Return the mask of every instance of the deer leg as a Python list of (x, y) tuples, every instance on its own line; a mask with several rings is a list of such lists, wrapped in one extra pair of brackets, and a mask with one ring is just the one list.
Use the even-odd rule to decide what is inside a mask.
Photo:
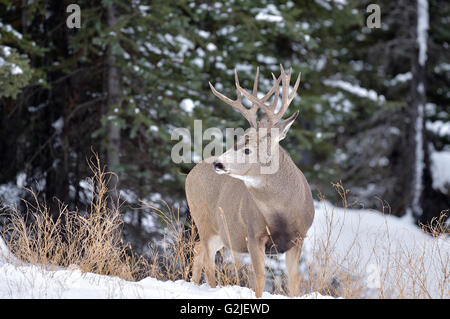
[(198, 285), (200, 284), (201, 275), (203, 267), (204, 252), (205, 250), (202, 246), (202, 242), (197, 242), (195, 245), (194, 250), (194, 254), (195, 254), (192, 273), (192, 281)]
[(300, 293), (300, 283), (299, 264), (302, 247), (303, 240), (297, 240), (296, 244), (286, 252), (286, 265), (288, 276), (288, 296), (298, 296)]
[(203, 258), (203, 263), (205, 268), (205, 272), (208, 284), (213, 288), (217, 287), (216, 286), (215, 269), (215, 258), (217, 251), (223, 247), (223, 244), (218, 235), (215, 235), (210, 238), (205, 246)]
[(264, 272), (265, 266), (265, 245), (268, 237), (264, 237), (259, 239), (255, 238), (248, 238), (248, 250), (250, 254), (252, 266), (254, 271), (254, 282), (255, 294), (257, 298), (261, 298), (265, 285), (265, 276)]

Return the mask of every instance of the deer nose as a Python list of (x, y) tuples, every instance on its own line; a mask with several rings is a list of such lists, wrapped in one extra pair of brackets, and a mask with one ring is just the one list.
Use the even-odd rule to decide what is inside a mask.
[(225, 170), (225, 168), (223, 164), (219, 162), (216, 161), (213, 163), (213, 167), (215, 171), (221, 170)]

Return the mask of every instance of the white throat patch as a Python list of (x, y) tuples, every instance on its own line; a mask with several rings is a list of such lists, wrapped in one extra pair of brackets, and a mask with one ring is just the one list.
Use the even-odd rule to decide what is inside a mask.
[(229, 174), (231, 177), (242, 180), (247, 187), (249, 187), (258, 188), (263, 186), (263, 181), (261, 177), (255, 176), (245, 176), (241, 175)]

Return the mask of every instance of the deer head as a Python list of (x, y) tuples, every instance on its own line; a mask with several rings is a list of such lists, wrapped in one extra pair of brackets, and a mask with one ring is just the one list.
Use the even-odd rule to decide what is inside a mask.
[[(213, 94), (223, 101), (239, 111), (250, 123), (250, 128), (246, 130), (245, 134), (239, 138), (233, 147), (217, 158), (213, 165), (215, 171), (219, 174), (227, 174), (232, 177), (244, 180), (250, 183), (255, 183), (256, 178), (262, 174), (268, 174), (276, 172), (278, 168), (279, 150), (279, 143), (284, 137), (298, 115), (298, 111), (285, 120), (281, 120), (287, 110), (289, 105), (292, 101), (299, 86), (301, 74), (299, 74), (292, 91), (289, 95), (289, 85), (292, 72), (292, 67), (287, 75), (285, 71), (281, 65), (281, 74), (277, 79), (272, 72), (274, 84), (267, 94), (261, 98), (257, 98), (259, 67), (257, 70), (252, 95), (240, 86), (237, 72), (235, 69), (235, 81), (237, 96), (237, 100), (232, 100), (217, 91), (211, 83), (209, 83)], [(252, 104), (251, 108), (245, 107), (242, 102), (242, 96), (245, 96)], [(280, 93), (280, 81), (282, 86), (281, 93), (281, 105), (278, 111), (276, 111)], [(265, 112), (262, 118), (258, 122), (257, 117), (259, 108)], [(273, 95), (274, 96), (271, 104), (266, 104)]]

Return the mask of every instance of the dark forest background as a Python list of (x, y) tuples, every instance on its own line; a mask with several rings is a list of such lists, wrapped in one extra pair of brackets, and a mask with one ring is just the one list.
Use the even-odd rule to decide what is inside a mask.
[[(251, 88), (257, 65), (261, 69), (260, 91), (264, 91), (271, 87), (271, 71), (279, 75), (279, 64), (293, 68), (294, 73), (303, 72), (299, 91), (286, 116), (300, 109), (300, 115), (283, 144), (311, 184), (315, 199), (323, 193), (330, 202), (339, 201), (331, 183), (341, 181), (349, 191), (349, 201), (358, 207), (375, 208), (399, 216), (410, 216), (415, 223), (426, 223), (450, 207), (450, 185), (436, 180), (449, 174), (450, 164), (441, 161), (450, 150), (450, 49), (450, 5), (448, 1), (428, 0), (429, 21), (426, 62), (422, 65), (419, 60), (417, 2), (408, 0), (390, 1), (263, 1), (184, 1), (102, 0), (76, 1), (0, 0), (0, 203), (22, 205), (19, 199), (29, 197), (25, 187), (34, 189), (56, 214), (60, 200), (73, 209), (89, 205), (89, 191), (85, 179), (91, 175), (87, 160), (96, 151), (108, 169), (117, 173), (127, 240), (140, 251), (152, 237), (155, 228), (147, 209), (136, 209), (139, 199), (153, 204), (179, 208), (182, 217), (188, 213), (184, 192), (184, 178), (194, 164), (174, 164), (170, 156), (172, 147), (179, 141), (171, 141), (171, 131), (177, 127), (186, 127), (193, 133), (194, 120), (203, 119), (203, 128), (248, 127), (244, 118), (213, 96), (208, 85), (209, 80), (227, 96), (235, 97), (233, 71), (237, 67), (243, 87)], [(372, 2), (381, 7), (381, 28), (368, 28), (366, 8)], [(68, 28), (66, 7), (75, 2), (81, 9), (81, 28)]]

